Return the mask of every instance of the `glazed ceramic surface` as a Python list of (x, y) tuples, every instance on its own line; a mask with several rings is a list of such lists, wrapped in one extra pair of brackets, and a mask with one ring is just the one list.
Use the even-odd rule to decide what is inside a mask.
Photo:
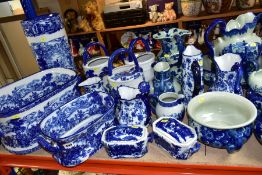
[(22, 26), (26, 37), (35, 57), (38, 64), (41, 70), (57, 67), (61, 67), (75, 70), (74, 62), (73, 64), (73, 58), (71, 54), (67, 36), (64, 28), (63, 23), (58, 13), (52, 13), (47, 15), (37, 16), (31, 19), (28, 19), (21, 21)]
[(79, 92), (76, 88), (76, 84), (78, 80), (75, 72), (71, 70), (62, 68), (53, 68), (35, 74), (1, 88), (0, 95), (0, 133), (2, 145), (10, 152), (18, 154), (25, 154), (33, 152), (40, 148), (36, 140), (39, 133), (37, 126), (42, 119), (55, 110), (69, 101), (79, 96)]
[(199, 95), (192, 99), (188, 105), (187, 111), (189, 115), (189, 125), (195, 129), (197, 133), (199, 140), (205, 144), (212, 147), (226, 149), (230, 153), (239, 150), (242, 146), (250, 137), (252, 133), (253, 123), (257, 115), (257, 109), (250, 101), (243, 97), (238, 95), (226, 92), (208, 92), (203, 94)]
[(250, 87), (254, 92), (259, 94), (262, 95), (262, 69), (259, 70), (254, 72), (253, 71), (249, 77), (249, 85)]
[[(117, 87), (118, 87), (122, 85), (125, 86), (133, 87), (134, 88), (138, 88), (139, 83), (140, 83), (144, 80), (143, 71), (139, 66), (139, 64), (134, 54), (132, 53), (127, 49), (122, 48), (117, 50), (111, 55), (111, 56), (108, 63), (108, 81), (111, 89), (115, 89), (116, 91)], [(128, 53), (132, 58), (135, 64), (135, 66), (121, 66), (113, 69), (113, 62), (117, 55), (125, 53)]]
[(253, 7), (254, 7), (255, 3), (256, 5), (256, 0), (236, 0), (236, 4), (239, 9), (249, 9)]
[(167, 92), (162, 94), (158, 97), (158, 103), (156, 106), (156, 115), (159, 117), (171, 117), (181, 121), (183, 120), (185, 113), (184, 99), (184, 95), (171, 92)]
[(209, 13), (213, 14), (214, 13), (222, 13), (226, 12), (230, 10), (232, 6), (234, 1), (232, 0), (202, 0), (204, 6), (206, 11)]
[[(154, 63), (155, 59), (155, 54), (150, 51), (150, 47), (148, 42), (144, 39), (140, 37), (138, 37), (130, 42), (129, 49), (132, 53), (135, 46), (135, 45), (138, 41), (142, 41), (143, 45), (144, 44), (146, 51), (147, 52), (143, 52), (135, 53), (135, 57), (137, 58), (139, 65), (143, 70), (144, 78), (145, 76), (145, 81), (150, 82), (148, 81), (152, 81), (154, 76), (154, 72), (152, 66), (150, 66)], [(129, 59), (125, 59), (124, 61), (126, 65), (134, 65), (133, 59), (129, 56)]]
[(90, 78), (89, 78), (86, 80), (82, 82), (77, 86), (82, 87), (84, 87), (87, 94), (88, 93), (95, 91), (107, 92), (107, 89), (103, 86), (103, 82), (101, 78), (99, 77), (92, 77)]
[(202, 5), (202, 1), (200, 0), (181, 0), (181, 6), (182, 12), (184, 16), (196, 16), (200, 13)]
[(235, 54), (229, 53), (228, 53), (219, 57), (215, 57), (214, 60), (216, 64), (216, 78), (214, 83), (210, 86), (209, 91), (221, 91), (239, 94), (240, 95), (242, 95), (241, 81), (242, 77), (241, 62), (242, 61), (240, 56)]
[(161, 117), (153, 123), (153, 127), (154, 137), (156, 144), (171, 154), (171, 156), (175, 157), (177, 159), (182, 159), (184, 160), (189, 158), (189, 157), (200, 149), (200, 145), (197, 141), (197, 136), (195, 130), (192, 128), (173, 118), (165, 117)]
[(64, 166), (69, 166), (67, 167), (75, 166), (81, 163), (97, 152), (101, 148), (102, 144), (101, 139), (103, 131), (107, 128), (113, 125), (114, 115), (114, 102), (113, 98), (109, 95), (105, 93), (99, 92), (91, 92), (93, 93), (88, 93), (73, 100), (56, 110), (43, 120), (41, 121), (40, 126), (41, 134), (38, 138), (38, 142), (40, 143), (42, 147), (48, 151), (53, 155), (54, 159)]
[(188, 103), (192, 98), (193, 97), (199, 94), (204, 92), (203, 72), (203, 62), (202, 55), (201, 51), (196, 48), (192, 45), (188, 45), (183, 53), (182, 68), (183, 68), (182, 77), (183, 77), (182, 88), (183, 93), (185, 96), (185, 104), (189, 104)]
[(259, 113), (255, 121), (254, 126), (254, 133), (257, 139), (260, 143), (261, 145), (262, 143), (262, 110), (260, 111), (259, 112)]
[(145, 93), (142, 93), (143, 89), (138, 89), (125, 86), (119, 86), (117, 90), (120, 97), (117, 107), (117, 118), (120, 124), (125, 125), (142, 125), (147, 126), (151, 119), (150, 116), (151, 115), (150, 106), (146, 94), (148, 94), (150, 89), (149, 85)]
[(256, 107), (258, 111), (262, 111), (262, 95), (259, 94), (255, 92), (251, 89), (249, 89), (247, 93), (247, 97)]
[(119, 126), (114, 126), (105, 130), (102, 137), (102, 141), (107, 150), (108, 155), (113, 158), (138, 158), (144, 156), (147, 152), (148, 132), (146, 127), (133, 125), (134, 126), (130, 126), (118, 125)]
[[(232, 53), (241, 55), (243, 68), (245, 79), (247, 81), (249, 74), (254, 71), (258, 69), (258, 59), (261, 53), (261, 45), (262, 41), (260, 37), (253, 33), (254, 29), (262, 14), (256, 16), (250, 12), (243, 14), (239, 15), (235, 20), (230, 20), (227, 24), (225, 20), (218, 19), (213, 22), (206, 31), (205, 36), (205, 41), (210, 51), (210, 53), (212, 60), (216, 56), (224, 55), (226, 53)], [(214, 28), (220, 23), (220, 29), (222, 36), (217, 38), (214, 42), (214, 46), (208, 39), (209, 35)]]

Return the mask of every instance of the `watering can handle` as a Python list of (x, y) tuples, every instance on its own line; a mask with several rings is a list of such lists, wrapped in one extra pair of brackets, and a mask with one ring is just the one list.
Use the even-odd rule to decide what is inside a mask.
[(128, 53), (128, 55), (132, 54), (133, 56), (132, 55), (135, 65), (135, 67), (138, 71), (139, 69), (139, 65), (137, 59), (134, 54), (133, 54), (128, 50), (130, 49), (121, 48), (113, 52), (109, 59), (108, 64), (108, 76), (112, 76), (113, 64), (113, 62), (117, 55), (121, 54), (122, 53)]
[[(138, 41), (142, 41), (145, 47), (145, 50), (148, 52), (152, 51), (150, 49), (149, 43), (145, 40), (145, 39), (141, 37), (137, 37), (137, 38), (132, 40), (129, 45), (129, 49), (130, 53), (134, 51), (133, 50), (135, 46), (135, 45)], [(133, 59), (130, 54), (129, 57), (128, 56), (130, 62), (134, 60)]]
[(22, 6), (27, 20), (33, 19), (37, 17), (36, 10), (35, 12), (34, 6), (32, 2), (32, 0), (20, 0)]
[(98, 46), (102, 48), (106, 56), (109, 56), (109, 54), (107, 50), (104, 45), (98, 42), (90, 42), (92, 43), (88, 43), (84, 49), (83, 60), (85, 65), (86, 63), (87, 65), (87, 60), (91, 58), (91, 56), (88, 52), (88, 49), (93, 46)]
[(220, 24), (220, 28), (222, 35), (225, 31), (226, 25), (226, 21), (221, 19), (216, 19), (218, 20), (213, 21), (207, 29), (204, 35), (204, 40), (208, 48), (210, 53), (211, 59), (214, 59), (215, 53), (214, 55), (214, 50), (213, 45), (209, 40), (209, 36), (211, 31), (215, 28), (217, 24)]

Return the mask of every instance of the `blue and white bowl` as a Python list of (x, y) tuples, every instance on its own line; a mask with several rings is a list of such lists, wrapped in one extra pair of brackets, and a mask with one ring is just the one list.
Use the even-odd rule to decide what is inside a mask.
[(226, 92), (209, 92), (197, 96), (192, 99), (189, 103), (187, 110), (189, 118), (189, 125), (195, 129), (197, 133), (199, 140), (205, 144), (209, 146), (217, 148), (226, 149), (230, 153), (239, 150), (242, 146), (251, 136), (253, 127), (253, 123), (257, 115), (257, 110), (255, 106), (247, 99), (239, 95), (234, 94)]
[(39, 126), (42, 134), (38, 137), (38, 141), (45, 150), (49, 151), (53, 155), (54, 159), (64, 166), (70, 167), (75, 166), (83, 162), (98, 151), (102, 146), (101, 138), (102, 136), (103, 130), (113, 125), (114, 115), (114, 99), (109, 95), (105, 93), (101, 92), (91, 92), (93, 93), (88, 93), (75, 99), (63, 106), (56, 110), (43, 120), (41, 122)]
[(17, 154), (25, 154), (33, 152), (40, 148), (36, 138), (39, 134), (39, 130), (37, 126), (41, 120), (59, 107), (79, 96), (80, 94), (76, 87), (78, 80), (75, 72), (71, 70), (62, 68), (53, 68), (32, 75), (16, 82), (8, 85), (0, 89), (0, 132), (1, 142), (5, 149), (6, 149), (10, 152)]
[(104, 131), (102, 138), (102, 141), (107, 150), (109, 156), (113, 158), (138, 158), (144, 156), (147, 152), (148, 132), (146, 127), (142, 126), (137, 126), (135, 125), (131, 126), (121, 125), (117, 125), (119, 126), (115, 126), (111, 127)]
[(170, 153), (170, 155), (176, 158), (176, 159), (180, 159), (184, 160), (189, 158), (189, 157), (200, 149), (200, 145), (201, 144), (197, 143), (197, 138), (196, 131), (192, 128), (186, 125), (174, 118), (168, 117), (161, 117), (153, 123), (153, 127), (154, 137), (156, 144), (165, 150)]

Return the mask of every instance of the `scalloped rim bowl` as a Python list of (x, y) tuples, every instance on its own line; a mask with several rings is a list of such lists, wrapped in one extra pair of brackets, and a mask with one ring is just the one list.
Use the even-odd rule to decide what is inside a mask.
[(251, 12), (247, 12), (249, 13), (242, 14), (238, 16), (235, 20), (233, 19), (228, 22), (226, 26), (226, 32), (230, 32), (232, 30), (236, 29), (241, 30), (246, 24), (253, 23), (255, 18), (257, 17)]

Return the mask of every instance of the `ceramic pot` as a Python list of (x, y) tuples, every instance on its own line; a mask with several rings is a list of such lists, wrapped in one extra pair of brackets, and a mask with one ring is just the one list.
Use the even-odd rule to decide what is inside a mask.
[(200, 145), (197, 141), (197, 136), (196, 131), (192, 128), (173, 118), (165, 117), (161, 117), (153, 123), (153, 128), (155, 143), (166, 151), (170, 153), (170, 155), (178, 159), (186, 160), (187, 159), (200, 149)]
[(158, 97), (158, 103), (156, 106), (156, 115), (159, 117), (171, 117), (181, 121), (183, 120), (185, 113), (184, 99), (184, 95), (171, 92), (167, 92), (162, 94)]
[(259, 94), (262, 95), (262, 69), (259, 70), (251, 73), (249, 77), (249, 86), (254, 92)]
[[(154, 72), (152, 66), (150, 66), (154, 63), (155, 59), (155, 54), (150, 51), (150, 47), (148, 42), (144, 39), (140, 37), (138, 37), (130, 42), (129, 49), (132, 53), (135, 46), (135, 44), (139, 41), (140, 41), (144, 44), (146, 51), (147, 52), (143, 52), (135, 53), (135, 57), (137, 58), (139, 65), (143, 70), (144, 78), (145, 76), (145, 81), (149, 82), (153, 80), (154, 76)], [(134, 65), (134, 63), (132, 57), (127, 57), (129, 58), (124, 60), (124, 61), (126, 65)]]
[(256, 0), (236, 0), (236, 5), (240, 10), (253, 8), (255, 6), (256, 2)]
[[(110, 88), (116, 90), (120, 85), (136, 88), (138, 88), (139, 83), (141, 83), (144, 79), (143, 71), (139, 66), (137, 59), (134, 54), (129, 51), (128, 49), (121, 48), (113, 52), (109, 60), (108, 65), (108, 80)], [(120, 54), (126, 54), (131, 55), (134, 62), (134, 66), (127, 65), (125, 66), (121, 66), (113, 69), (113, 63), (114, 59)]]
[(213, 14), (216, 13), (223, 13), (228, 12), (231, 8), (233, 4), (234, 0), (202, 0), (204, 7), (207, 13)]
[[(215, 56), (219, 56), (228, 53), (232, 53), (240, 55), (242, 59), (242, 63), (244, 76), (246, 82), (248, 82), (248, 78), (250, 73), (258, 69), (258, 59), (260, 55), (262, 46), (262, 41), (260, 37), (253, 33), (257, 23), (262, 15), (262, 13), (256, 16), (250, 12), (243, 14), (239, 15), (235, 20), (230, 20), (227, 24), (225, 20), (219, 19), (215, 20), (207, 29), (205, 35), (205, 43), (206, 43), (210, 53), (210, 57), (213, 61)], [(214, 42), (209, 42), (209, 35), (211, 31), (219, 24), (222, 37), (218, 37)]]
[(0, 132), (1, 142), (5, 149), (12, 153), (19, 154), (27, 154), (38, 150), (40, 147), (36, 139), (39, 133), (38, 125), (42, 119), (61, 106), (80, 95), (79, 91), (76, 88), (76, 84), (79, 82), (75, 72), (71, 70), (62, 68), (52, 68), (37, 73), (1, 88), (0, 93)]
[(148, 139), (148, 133), (147, 128), (143, 126), (133, 125), (132, 126), (118, 125), (119, 126), (114, 126), (109, 128), (105, 130), (102, 137), (102, 141), (104, 145), (106, 148), (108, 155), (113, 158), (138, 158), (144, 156), (148, 151), (147, 147)]
[(183, 70), (182, 75), (183, 79), (182, 88), (183, 93), (185, 96), (185, 104), (187, 105), (190, 100), (195, 96), (199, 94), (204, 92), (203, 73), (203, 62), (202, 55), (201, 51), (196, 48), (192, 45), (188, 45), (183, 54), (182, 66)]
[(146, 88), (140, 89), (124, 86), (119, 86), (117, 90), (120, 97), (117, 107), (116, 114), (119, 124), (124, 125), (140, 125), (144, 126), (148, 125), (151, 120), (150, 116), (151, 114), (149, 102), (148, 102), (146, 93), (147, 94), (148, 94), (150, 89), (149, 84), (145, 92), (143, 92)]
[(104, 130), (113, 125), (114, 115), (114, 99), (109, 95), (105, 93), (99, 92), (92, 92), (81, 96), (71, 101), (58, 109), (41, 121), (40, 126), (41, 133), (37, 139), (43, 148), (52, 154), (54, 159), (64, 166), (70, 167), (75, 166), (83, 162), (98, 151), (102, 146), (101, 138)]
[(184, 16), (198, 16), (199, 12), (200, 13), (202, 5), (202, 1), (200, 0), (181, 0), (181, 6), (182, 12)]
[(39, 66), (40, 70), (43, 70), (56, 67), (61, 67), (70, 69), (75, 70), (75, 67), (73, 62), (73, 58), (71, 54), (68, 40), (64, 26), (60, 16), (58, 13), (53, 13), (45, 15), (37, 16), (33, 5), (32, 1), (28, 0), (21, 0), (21, 3), (26, 16), (26, 20), (20, 21), (25, 35), (34, 55)]
[(86, 80), (82, 82), (77, 86), (82, 87), (84, 87), (86, 93), (89, 93), (94, 91), (107, 92), (107, 91), (103, 85), (103, 82), (100, 77), (92, 77), (90, 78), (89, 78)]
[(195, 129), (197, 133), (199, 140), (205, 144), (212, 147), (226, 149), (230, 153), (234, 152), (240, 149), (245, 142), (249, 139), (252, 133), (253, 123), (257, 115), (257, 110), (255, 106), (250, 101), (243, 97), (238, 95), (226, 92), (208, 92), (203, 94), (199, 95), (194, 98), (189, 102), (187, 110), (189, 119), (189, 125)]
[(241, 95), (243, 94), (241, 86), (242, 73), (241, 66), (241, 62), (242, 60), (240, 56), (235, 54), (229, 53), (228, 53), (218, 57), (214, 58), (216, 66), (216, 75), (215, 82), (209, 87), (209, 91), (221, 91), (233, 93)]

